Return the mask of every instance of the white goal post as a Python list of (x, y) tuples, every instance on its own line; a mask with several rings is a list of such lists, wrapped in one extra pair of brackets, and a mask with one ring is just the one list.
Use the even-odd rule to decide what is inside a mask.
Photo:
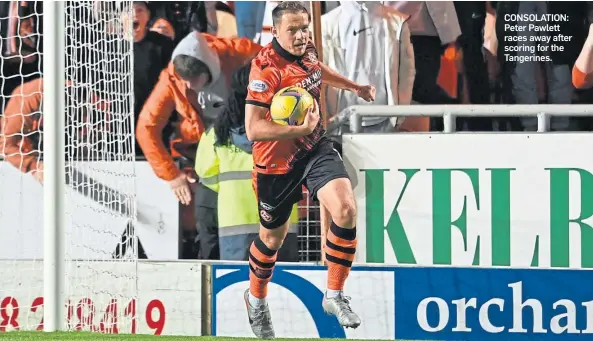
[[(65, 115), (44, 115), (44, 188), (43, 192), (44, 208), (44, 284), (43, 288), (44, 302), (44, 331), (51, 332), (58, 330), (65, 330), (65, 321), (66, 311), (64, 303), (67, 301), (65, 283), (66, 270), (64, 241), (66, 220), (64, 207), (65, 195), (65, 141), (63, 132), (66, 128)], [(44, 112), (65, 113), (64, 101), (65, 87), (65, 60), (64, 56), (65, 44), (65, 7), (63, 1), (44, 1), (43, 6), (44, 14), (43, 66), (44, 98), (52, 100), (44, 102)]]
[[(122, 333), (134, 333), (136, 327), (135, 304), (137, 296), (137, 242), (133, 226), (135, 219), (134, 122), (132, 46), (132, 1), (47, 1), (43, 2), (43, 170), (44, 246), (43, 255), (44, 295), (43, 330), (47, 332), (62, 330), (82, 330), (108, 332), (118, 326), (116, 321), (112, 328), (110, 322), (119, 320), (119, 328)], [(123, 239), (120, 243), (128, 247), (127, 255), (114, 256), (100, 247), (101, 234), (112, 240)], [(86, 197), (92, 203), (82, 203), (81, 195)], [(78, 315), (75, 323), (70, 321), (71, 315)], [(88, 214), (95, 214), (94, 221), (89, 221)], [(104, 281), (107, 287), (95, 287)], [(84, 137), (80, 137), (80, 129), (85, 131)], [(121, 301), (118, 311), (117, 300)]]

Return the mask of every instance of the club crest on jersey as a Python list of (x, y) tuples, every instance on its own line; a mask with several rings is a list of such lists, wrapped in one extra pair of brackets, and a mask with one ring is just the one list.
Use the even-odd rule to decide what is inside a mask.
[(269, 213), (262, 209), (261, 211), (260, 209), (260, 215), (262, 219), (266, 222), (271, 222), (273, 218), (272, 217)]
[(268, 89), (268, 85), (264, 82), (260, 80), (252, 80), (249, 86), (249, 89), (255, 92), (263, 92), (267, 90)]
[(318, 62), (317, 56), (313, 52), (309, 52), (308, 55), (308, 57), (311, 63), (313, 64), (317, 64)]

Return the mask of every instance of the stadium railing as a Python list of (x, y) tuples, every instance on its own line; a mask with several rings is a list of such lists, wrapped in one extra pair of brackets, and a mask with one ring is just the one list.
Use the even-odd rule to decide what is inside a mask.
[(353, 133), (361, 133), (362, 117), (395, 117), (418, 116), (443, 117), (444, 123), (444, 133), (451, 133), (456, 131), (455, 118), (460, 117), (526, 117), (537, 116), (538, 120), (538, 132), (549, 132), (549, 127), (550, 117), (555, 116), (589, 117), (593, 116), (593, 105), (567, 105), (563, 104), (527, 105), (509, 104), (511, 105), (421, 105), (399, 106), (378, 105), (368, 106), (352, 106), (345, 109), (340, 115), (340, 119), (344, 121), (349, 118), (350, 122), (350, 128)]

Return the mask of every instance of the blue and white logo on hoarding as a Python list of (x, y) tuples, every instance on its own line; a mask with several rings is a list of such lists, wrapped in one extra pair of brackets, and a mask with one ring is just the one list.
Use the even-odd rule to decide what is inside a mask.
[(475, 340), (593, 340), (593, 272), (582, 270), (505, 269), (469, 268), (401, 268), (396, 270), (395, 285), (396, 289), (395, 312), (396, 338), (402, 339)]
[[(321, 304), (323, 296), (323, 292), (304, 278), (291, 273), (280, 267), (276, 267), (272, 279), (274, 283), (288, 290), (301, 300), (314, 321), (317, 332), (321, 338), (345, 338), (344, 330), (334, 317), (326, 315), (323, 311)], [(249, 270), (248, 266), (213, 266), (213, 270), (216, 275), (218, 269), (225, 268), (233, 268), (236, 270), (227, 273), (213, 280), (213, 296), (217, 297), (218, 293), (230, 286), (237, 283), (244, 283), (243, 290), (248, 287)], [(243, 301), (243, 294), (235, 298), (239, 300), (242, 310), (237, 313), (243, 313), (242, 319), (247, 319)], [(216, 321), (213, 321), (213, 335), (216, 330)], [(318, 267), (310, 269), (313, 271), (319, 271)], [(214, 314), (216, 305), (213, 309), (213, 316), (217, 316)], [(214, 305), (216, 300), (212, 300)], [(289, 309), (290, 305), (285, 308)]]
[[(322, 338), (351, 338), (394, 339), (394, 308), (393, 269), (369, 268), (353, 268), (345, 290), (346, 294), (352, 296), (352, 307), (361, 317), (364, 324), (355, 330), (342, 328), (335, 317), (324, 313), (321, 304), (325, 288), (327, 268), (322, 266), (279, 265), (275, 267), (273, 276), (268, 291), (268, 301), (277, 337)], [(217, 336), (246, 337), (253, 337), (249, 324), (243, 298), (244, 291), (249, 287), (249, 265), (212, 265), (212, 334)], [(386, 292), (385, 296), (380, 294)]]

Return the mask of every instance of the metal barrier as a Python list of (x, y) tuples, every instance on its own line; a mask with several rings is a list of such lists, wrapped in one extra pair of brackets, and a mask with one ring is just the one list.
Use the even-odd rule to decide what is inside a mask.
[(404, 117), (408, 116), (443, 117), (445, 133), (452, 133), (456, 132), (455, 118), (460, 117), (525, 117), (538, 116), (538, 132), (548, 132), (550, 116), (593, 117), (593, 105), (572, 105), (562, 104), (540, 105), (522, 105), (512, 104), (510, 105), (411, 105), (399, 106), (377, 105), (364, 105), (350, 106), (340, 113), (340, 121), (344, 122), (349, 118), (351, 133), (361, 133), (362, 117)]

